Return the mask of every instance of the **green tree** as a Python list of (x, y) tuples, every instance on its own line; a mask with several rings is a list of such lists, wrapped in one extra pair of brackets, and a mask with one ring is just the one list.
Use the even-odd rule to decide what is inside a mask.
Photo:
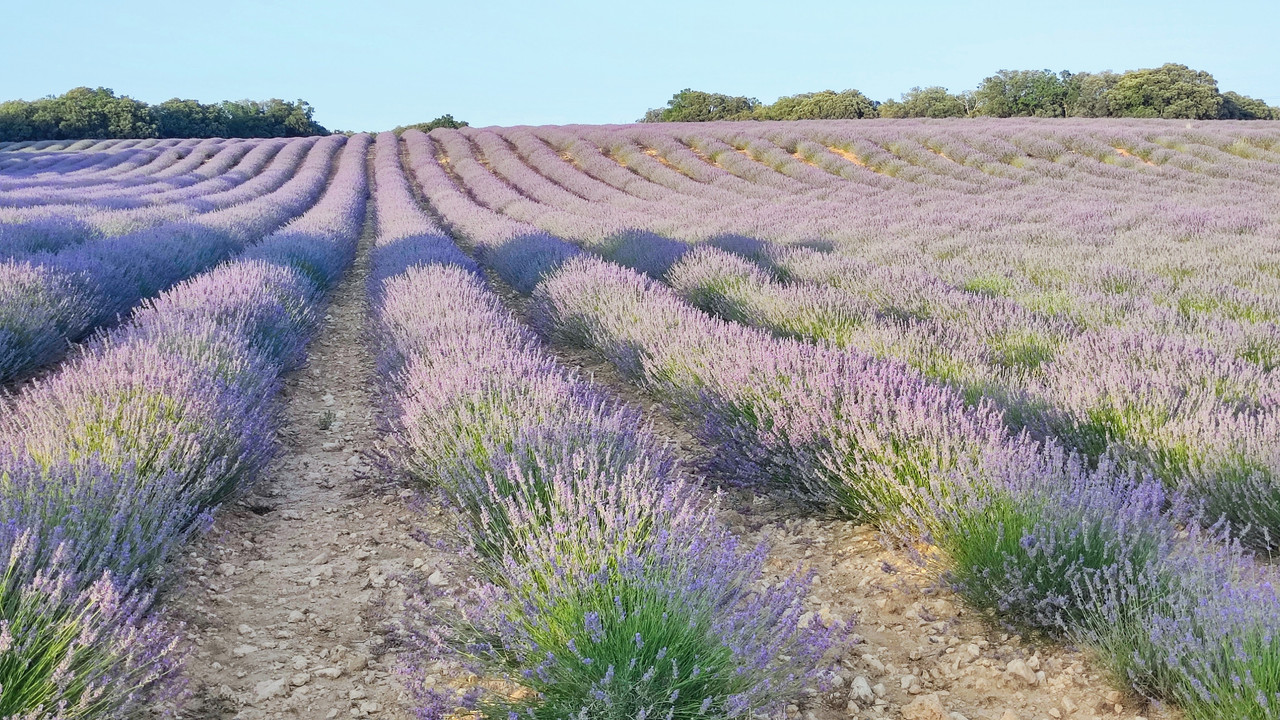
[(10, 142), (40, 139), (33, 117), (34, 111), (33, 103), (19, 100), (0, 103), (0, 142)]
[(313, 120), (314, 108), (304, 100), (289, 102), (275, 98), (265, 101), (242, 100), (238, 101), (224, 101), (220, 106), (226, 117), (227, 133), (233, 137), (295, 137), (315, 135), (325, 135), (329, 132)]
[(924, 88), (917, 86), (902, 95), (900, 101), (890, 100), (881, 104), (879, 108), (881, 117), (892, 118), (928, 118), (965, 117), (969, 111), (969, 100), (966, 96), (951, 94), (945, 87), (935, 86)]
[(1135, 70), (1124, 73), (1105, 95), (1114, 115), (1122, 117), (1157, 118), (1213, 119), (1219, 118), (1224, 98), (1219, 94), (1216, 80), (1207, 72), (1193, 70), (1185, 65), (1169, 63), (1158, 68)]
[(34, 139), (129, 138), (148, 138), (157, 136), (157, 127), (148, 105), (126, 96), (117, 96), (110, 88), (77, 87), (60, 96), (43, 98), (27, 104), (26, 109), (13, 106), (5, 113), (11, 118), (24, 116), (27, 130)]
[(771, 104), (757, 106), (752, 114), (756, 119), (766, 120), (839, 119), (851, 119), (874, 118), (879, 116), (876, 103), (857, 90), (849, 89), (842, 92), (827, 90), (815, 93), (807, 93), (783, 97)]
[(0, 103), (0, 141), (102, 138), (202, 137), (287, 137), (328, 134), (327, 130), (314, 121), (312, 105), (302, 100), (287, 102), (282, 100), (225, 102), (213, 105), (175, 98), (155, 106), (124, 96), (117, 96), (111, 89), (79, 87), (58, 96), (51, 96), (28, 102), (20, 100)]
[(1073, 117), (1108, 117), (1113, 113), (1106, 95), (1120, 78), (1119, 74), (1109, 71), (1103, 71), (1098, 73), (1082, 72), (1068, 75), (1066, 82), (1067, 94), (1067, 115)]
[(193, 138), (224, 137), (229, 135), (224, 111), (219, 105), (204, 104), (194, 100), (173, 98), (152, 107), (161, 138)]
[(1064, 117), (1067, 111), (1068, 101), (1067, 82), (1071, 75), (1064, 70), (1060, 75), (1047, 70), (1000, 70), (997, 74), (986, 78), (973, 94), (976, 114), (999, 117), (1027, 116), (1050, 117)]
[(1219, 115), (1219, 119), (1254, 120), (1273, 120), (1280, 119), (1280, 108), (1272, 107), (1261, 100), (1236, 93), (1231, 91), (1222, 94), (1223, 100)]
[(761, 104), (758, 99), (697, 91), (686, 88), (673, 96), (666, 107), (649, 110), (639, 122), (702, 122), (709, 121), (750, 119), (753, 113)]
[(409, 129), (415, 129), (424, 132), (428, 132), (437, 128), (442, 128), (455, 129), (469, 126), (469, 122), (456, 120), (451, 114), (444, 114), (430, 121), (404, 126), (398, 126), (392, 131), (398, 135)]

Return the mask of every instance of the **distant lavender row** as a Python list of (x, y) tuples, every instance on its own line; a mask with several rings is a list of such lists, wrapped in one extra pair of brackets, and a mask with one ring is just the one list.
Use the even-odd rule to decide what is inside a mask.
[(300, 360), (308, 336), (317, 324), (317, 306), (351, 260), (363, 221), (367, 187), (364, 169), (368, 137), (360, 135), (348, 141), (332, 183), (316, 207), (228, 264), (175, 286), (141, 308), (128, 324), (95, 341), (66, 368), (22, 392), (0, 428), (4, 441), (0, 511), (0, 547), (11, 560), (0, 590), (6, 601), (1, 604), (0, 709), (6, 717), (61, 718), (116, 718), (154, 710), (180, 698), (178, 638), (147, 609), (152, 599), (145, 587), (163, 571), (164, 561), (204, 522), (212, 508), (254, 476), (271, 455), (280, 374)]
[[(66, 247), (98, 238), (125, 234), (233, 204), (246, 198), (245, 192), (233, 193), (233, 189), (253, 181), (257, 194), (274, 189), (291, 175), (310, 143), (302, 142), (277, 155), (285, 142), (244, 144), (226, 148), (185, 178), (189, 183), (149, 195), (145, 199), (108, 196), (103, 203), (88, 203), (82, 196), (79, 203), (41, 205), (0, 210), (0, 257), (13, 258), (43, 252), (56, 252)], [(118, 210), (104, 205), (131, 208)]]
[(92, 163), (86, 161), (94, 156), (74, 158), (42, 168), (40, 172), (29, 176), (20, 169), (6, 168), (0, 185), (7, 192), (1, 204), (12, 205), (30, 202), (28, 196), (39, 197), (45, 193), (68, 194), (78, 189), (93, 189), (103, 183), (124, 181), (129, 183), (146, 182), (148, 176), (160, 173), (194, 154), (199, 158), (207, 156), (208, 141), (187, 140), (173, 143), (171, 147), (140, 149), (111, 154)]
[[(67, 145), (62, 153), (58, 148), (47, 148), (43, 151), (32, 148), (12, 148), (0, 154), (0, 168), (15, 169), (24, 174), (38, 172), (51, 168), (62, 168), (69, 171), (90, 168), (120, 155), (125, 151), (136, 151), (151, 147), (158, 143), (146, 144), (127, 141), (113, 140), (96, 142), (91, 141), (86, 144), (80, 142)], [(177, 140), (171, 140), (167, 144), (176, 144)]]
[(159, 155), (149, 163), (124, 172), (95, 176), (94, 184), (88, 185), (81, 181), (72, 186), (65, 185), (70, 174), (58, 173), (58, 181), (40, 179), (23, 181), (7, 172), (0, 176), (0, 181), (4, 181), (6, 205), (21, 206), (31, 204), (46, 204), (60, 200), (89, 202), (113, 195), (137, 197), (189, 184), (201, 178), (191, 175), (198, 171), (213, 157), (222, 152), (241, 150), (241, 155), (256, 143), (243, 142), (226, 144), (215, 141), (204, 141), (193, 146), (172, 148)]
[[(849, 229), (858, 229), (858, 252), (880, 263), (911, 264), (940, 275), (957, 287), (999, 280), (992, 288), (1033, 306), (1051, 302), (1070, 289), (1036, 266), (1062, 258), (1074, 261), (1089, 274), (1088, 283), (1103, 292), (1069, 295), (1088, 304), (1065, 309), (1092, 318), (1130, 312), (1121, 301), (1142, 298), (1126, 286), (1121, 298), (1113, 298), (1115, 269), (1137, 262), (1149, 267), (1151, 256), (1132, 252), (1133, 242), (1159, 242), (1164, 257), (1183, 257), (1182, 265), (1203, 266), (1204, 258), (1189, 255), (1199, 244), (1238, 233), (1266, 237), (1277, 222), (1266, 183), (1214, 178), (1239, 169), (1204, 167), (1198, 172), (1176, 170), (1172, 189), (1200, 204), (1206, 191), (1201, 173), (1224, 188), (1223, 200), (1197, 215), (1176, 209), (1166, 190), (1137, 170), (1129, 174), (1133, 188), (1117, 179), (1105, 200), (1109, 205), (1092, 211), (1083, 205), (1061, 220), (1046, 215), (1045, 208), (1099, 188), (1096, 176), (1058, 181), (1058, 175), (1084, 172), (1094, 165), (1111, 168), (1097, 158), (1125, 158), (1103, 143), (1111, 154), (1066, 154), (1042, 161), (1044, 174), (1026, 177), (1027, 186), (1007, 183), (984, 188), (982, 195), (943, 192), (872, 171), (825, 148), (830, 147), (856, 159), (853, 153), (806, 139), (792, 127), (790, 139), (778, 138), (777, 126), (765, 124), (727, 127), (721, 134), (756, 152), (760, 162), (731, 149), (715, 137), (716, 126), (697, 126), (698, 133), (648, 128), (626, 128), (610, 132), (598, 129), (537, 129), (533, 140), (526, 129), (501, 130), (518, 154), (490, 140), (499, 136), (489, 131), (436, 131), (436, 136), (448, 146), (453, 136), (467, 136), (483, 147), (489, 167), (527, 199), (522, 203), (508, 203), (479, 185), (477, 200), (565, 237), (596, 239), (627, 230), (643, 229), (692, 240), (732, 234), (784, 241), (817, 242), (842, 246)], [(788, 177), (761, 163), (774, 156), (756, 146), (770, 141), (753, 136), (741, 137), (747, 130), (773, 138), (800, 154), (796, 143), (820, 147), (831, 162), (890, 183), (870, 195), (839, 172), (831, 175), (775, 147), (771, 150), (792, 164), (836, 182), (841, 194), (838, 201), (810, 200), (802, 187), (776, 188), (760, 176)], [(1232, 276), (1211, 284), (1186, 284), (1185, 296), (1162, 301), (1181, 312), (1204, 313), (1205, 298), (1237, 281), (1257, 285), (1253, 264), (1241, 266), (1233, 256), (1218, 267), (1232, 269)], [(1063, 235), (1075, 215), (1097, 217), (1114, 211), (1120, 206), (1145, 226), (1140, 233), (1118, 226), (1083, 228), (1086, 238)], [(866, 235), (867, 215), (896, 205), (917, 216), (904, 220), (900, 228)], [(843, 140), (832, 134), (841, 123), (815, 123), (802, 126), (825, 143), (861, 143), (866, 156), (874, 144), (862, 136)], [(597, 199), (589, 219), (577, 220), (561, 186), (579, 197)], [(1205, 215), (1228, 203), (1255, 217), (1242, 225)], [(1153, 186), (1154, 209), (1134, 205), (1133, 196)], [(990, 162), (1011, 169), (1026, 155), (1018, 151)], [(971, 142), (1003, 142), (997, 133), (971, 132)], [(946, 243), (944, 261), (916, 249)], [(796, 232), (800, 219), (820, 217), (825, 225)], [(1030, 262), (1036, 273), (1023, 280), (1009, 273)], [(1238, 139), (1230, 148), (1253, 147), (1260, 156), (1270, 152)], [(573, 161), (573, 165), (542, 145), (544, 139)], [(947, 165), (956, 164), (926, 150), (924, 154)], [(695, 154), (690, 146), (715, 152), (713, 157)], [(904, 145), (889, 137), (879, 142), (901, 149)], [(1268, 169), (1272, 162), (1256, 158), (1248, 162)], [(522, 159), (538, 172), (514, 168)], [(1032, 128), (1041, 134), (1060, 126), (1045, 125)], [(708, 223), (721, 223), (713, 229), (697, 230)], [(952, 207), (965, 218), (947, 216)], [(1036, 227), (1019, 227), (1033, 217)], [(1150, 128), (1170, 129), (1167, 124), (1154, 123)], [(1228, 152), (1216, 151), (1226, 158), (1240, 159)], [(1237, 288), (1227, 293), (1228, 298), (1241, 295)], [(646, 146), (655, 156), (634, 150)], [(771, 213), (768, 219), (757, 217), (764, 209)], [(578, 134), (599, 142), (598, 149)], [(1025, 211), (1010, 208), (1015, 204), (1026, 204)], [(1199, 224), (1187, 230), (1182, 220)], [(970, 248), (975, 251), (971, 260), (963, 257)], [(458, 146), (447, 147), (451, 160)], [(1268, 178), (1263, 171), (1247, 177)], [(1035, 190), (1025, 201), (1019, 195)], [(724, 168), (737, 169), (741, 178)]]
[[(20, 190), (5, 192), (6, 204), (11, 207), (32, 207), (71, 204), (96, 207), (101, 209), (139, 207), (162, 202), (163, 198), (191, 185), (197, 184), (223, 171), (236, 160), (260, 145), (278, 145), (285, 141), (273, 140), (269, 141), (244, 141), (229, 143), (205, 141), (184, 155), (178, 155), (179, 161), (162, 166), (155, 163), (130, 172), (102, 177), (91, 186), (63, 188), (56, 186), (39, 185)], [(177, 148), (170, 153), (179, 153)]]
[[(293, 176), (272, 179), (281, 183), (275, 191), (219, 211), (119, 237), (77, 245), (63, 251), (0, 264), (0, 380), (8, 380), (60, 356), (69, 342), (123, 313), (142, 300), (195, 273), (208, 268), (267, 235), (314, 204), (327, 183), (331, 159), (344, 140), (340, 137), (320, 139)], [(247, 183), (236, 190), (247, 190), (252, 183)]]
[[(1083, 161), (1110, 168), (1088, 154), (1060, 169), (1051, 162), (1047, 178), (1030, 178), (1026, 211), (1011, 210), (1027, 187), (1005, 184), (985, 188), (983, 195), (940, 193), (931, 187), (899, 181), (868, 196), (850, 182), (839, 182), (841, 202), (812, 204), (802, 188), (778, 189), (759, 177), (763, 173), (785, 178), (766, 164), (772, 156), (758, 145), (769, 141), (745, 133), (756, 126), (735, 126), (720, 133), (748, 149), (738, 153), (713, 136), (715, 126), (669, 138), (662, 130), (583, 131), (602, 145), (599, 149), (570, 130), (539, 129), (537, 134), (574, 161), (571, 165), (554, 152), (518, 142), (529, 133), (521, 128), (501, 131), (522, 150), (519, 157), (490, 143), (483, 146), (491, 168), (520, 192), (549, 206), (535, 210), (519, 205), (504, 211), (564, 237), (593, 240), (638, 228), (692, 241), (731, 234), (761, 239), (843, 246), (842, 233), (867, 227), (867, 216), (895, 203), (908, 203), (901, 211), (915, 214), (898, 229), (856, 236), (857, 254), (878, 263), (912, 267), (923, 276), (935, 275), (954, 287), (1007, 295), (1032, 309), (1044, 308), (1095, 324), (1130, 317), (1163, 324), (1179, 322), (1180, 313), (1232, 321), (1247, 313), (1260, 302), (1254, 257), (1240, 264), (1239, 243), (1219, 244), (1237, 234), (1267, 238), (1278, 222), (1266, 183), (1222, 179), (1224, 198), (1210, 210), (1231, 203), (1256, 219), (1239, 227), (1206, 215), (1193, 230), (1182, 228), (1168, 191), (1136, 172), (1104, 199), (1108, 206), (1073, 211), (1099, 216), (1122, 209), (1150, 226), (1139, 235), (1118, 227), (1085, 228), (1086, 237), (1064, 236), (1068, 224), (1047, 214), (1044, 208), (1098, 189), (1090, 177), (1058, 182), (1054, 175), (1079, 172)], [(579, 195), (609, 200), (592, 206), (589, 218), (574, 219), (576, 208), (543, 191), (547, 179), (529, 182), (529, 176), (550, 178)], [(1116, 278), (1125, 266), (1151, 267), (1151, 254), (1133, 252), (1134, 243), (1158, 243), (1164, 266), (1129, 278)], [(1165, 282), (1170, 263), (1232, 274), (1210, 282), (1193, 272), (1190, 282)], [(794, 231), (799, 220), (820, 216), (827, 226), (789, 235), (765, 229), (770, 223)], [(1191, 202), (1203, 203), (1204, 177), (1173, 186)], [(834, 181), (845, 177), (824, 172), (773, 146), (772, 152), (801, 168)], [(1052, 271), (1069, 263), (1084, 276), (1064, 284)], [(891, 179), (822, 149), (836, 162), (883, 180)], [(1154, 185), (1155, 208), (1144, 208), (1134, 198)], [(636, 151), (636, 137), (657, 148), (654, 158)], [(831, 134), (840, 123), (816, 123), (812, 135)], [(537, 172), (511, 172), (511, 159), (528, 162)], [(853, 137), (866, 156), (874, 144), (866, 136)], [(764, 205), (751, 193), (765, 187), (773, 197)], [(918, 131), (926, 143), (953, 135)], [(1205, 244), (1221, 257), (1206, 268)], [(919, 249), (942, 245), (943, 260)], [(754, 217), (763, 206), (773, 213), (769, 222)], [(1261, 278), (1272, 296), (1279, 286), (1272, 278)], [(480, 138), (494, 133), (463, 130), (455, 133)], [(698, 156), (682, 141), (715, 153)], [(496, 198), (480, 188), (478, 199), (488, 204)], [(708, 223), (730, 223), (705, 232), (696, 229)], [(757, 133), (778, 139), (765, 123)], [(879, 142), (901, 149), (902, 145), (890, 137)], [(787, 144), (808, 142), (794, 132)], [(999, 136), (974, 133), (982, 140), (995, 142)], [(455, 132), (436, 131), (443, 143)], [(951, 205), (966, 218), (948, 217)], [(955, 166), (932, 152), (924, 151), (932, 159)], [(1019, 227), (1034, 218), (1037, 227)], [(846, 142), (833, 135), (823, 142)]]
[[(452, 243), (421, 216), (412, 236), (418, 259), (400, 245), (417, 206), (404, 185), (394, 135), (378, 138), (379, 226), (392, 234), (376, 251), (372, 290), (392, 436), (405, 472), (440, 492), (457, 511), (486, 581), (456, 615), (433, 608), (433, 589), (425, 584), (411, 600), (407, 636), (416, 650), (407, 672), (422, 718), (445, 718), (463, 708), (478, 709), (487, 717), (505, 718), (509, 712), (598, 717), (688, 716), (743, 717), (780, 708), (816, 679), (816, 670), (834, 631), (798, 628), (806, 583), (796, 578), (756, 597), (752, 588), (762, 572), (763, 551), (741, 551), (678, 471), (636, 412), (556, 364), (469, 268), (440, 246)], [(423, 682), (429, 662), (440, 659), (458, 660), (483, 677), (502, 676), (535, 692), (521, 702), (475, 691), (449, 691)]]

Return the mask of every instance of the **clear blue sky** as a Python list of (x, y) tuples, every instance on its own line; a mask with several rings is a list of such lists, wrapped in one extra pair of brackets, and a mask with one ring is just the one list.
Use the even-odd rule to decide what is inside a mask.
[(810, 0), (711, 2), (656, 0), (611, 3), (582, 0), (477, 0), (443, 3), (422, 0), (294, 1), (66, 0), (52, 4), (13, 0), (0, 10), (5, 28), (0, 45), (0, 99), (41, 97), (80, 85), (105, 86), (151, 103), (177, 96), (208, 101), (244, 98), (304, 98), (317, 107), (316, 119), (329, 128), (375, 130), (426, 120), (447, 112), (476, 125), (631, 122), (684, 87), (754, 96), (768, 102), (783, 94), (854, 87), (881, 101), (919, 84), (968, 90), (997, 69), (1123, 70), (1177, 61), (1214, 73), (1221, 87), (1280, 104), (1280, 0), (1159, 1), (1085, 0), (1068, 3), (1011, 0), (965, 3), (925, 0), (846, 2)]

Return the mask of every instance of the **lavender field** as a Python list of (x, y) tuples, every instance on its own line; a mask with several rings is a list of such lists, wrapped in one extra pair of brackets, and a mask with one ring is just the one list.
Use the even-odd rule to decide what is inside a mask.
[(904, 718), (908, 720), (1083, 718), (1280, 718), (1280, 601), (1273, 558), (1280, 549), (1280, 122), (984, 119), (758, 122), (473, 128), (292, 139), (0, 143), (0, 380), (7, 388), (0, 452), (0, 718), (547, 718)]

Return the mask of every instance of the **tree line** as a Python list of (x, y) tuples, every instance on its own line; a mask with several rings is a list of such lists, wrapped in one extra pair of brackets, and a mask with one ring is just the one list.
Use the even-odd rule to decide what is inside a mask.
[(783, 97), (768, 105), (758, 99), (685, 89), (673, 96), (665, 107), (649, 110), (639, 122), (690, 122), (724, 120), (769, 120), (974, 117), (1103, 117), (1193, 119), (1280, 120), (1280, 108), (1234, 92), (1219, 92), (1217, 82), (1210, 73), (1171, 63), (1160, 67), (1123, 72), (1053, 72), (1049, 70), (1002, 70), (984, 80), (975, 90), (953, 93), (943, 87), (914, 87), (899, 98), (876, 102), (857, 90), (814, 92)]
[(293, 137), (330, 134), (328, 130), (313, 120), (313, 107), (304, 100), (288, 101), (275, 98), (263, 101), (243, 100), (206, 104), (193, 100), (176, 98), (154, 105), (115, 93), (112, 89), (79, 87), (62, 94), (29, 101), (17, 100), (0, 103), (0, 141), (61, 140), (96, 138), (204, 138), (213, 137), (244, 138)]

